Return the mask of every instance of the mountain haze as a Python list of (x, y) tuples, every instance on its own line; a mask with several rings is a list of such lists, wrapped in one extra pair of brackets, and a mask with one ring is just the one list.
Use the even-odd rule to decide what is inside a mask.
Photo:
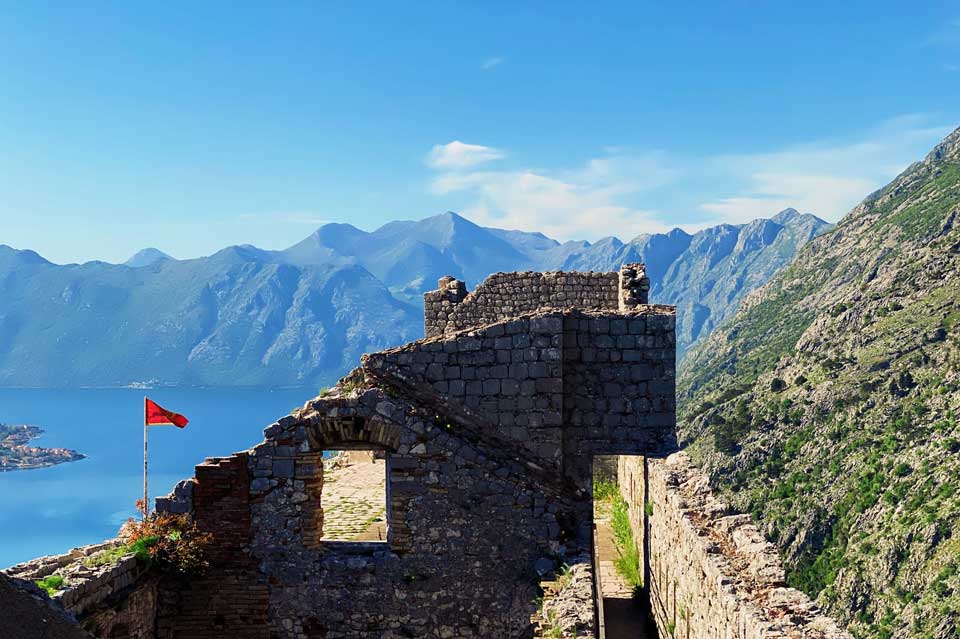
[(155, 248), (146, 248), (139, 251), (125, 262), (124, 265), (136, 268), (148, 266), (160, 261), (164, 261), (173, 259), (171, 256)]
[(691, 235), (678, 228), (664, 234), (644, 234), (626, 243), (612, 236), (592, 243), (584, 241), (557, 242), (541, 234), (481, 227), (452, 212), (418, 221), (393, 222), (369, 233), (345, 224), (326, 224), (304, 241), (276, 255), (294, 263), (358, 263), (381, 280), (397, 298), (419, 307), (423, 292), (435, 288), (438, 277), (449, 274), (465, 280), (471, 289), (492, 272), (526, 270), (612, 271), (627, 262), (646, 261), (653, 301), (678, 305), (679, 337), (681, 352), (728, 316), (746, 293), (761, 284), (794, 256), (799, 247), (830, 226), (815, 216), (788, 209), (767, 220), (756, 220), (748, 224), (712, 227)]
[(789, 266), (748, 296), (733, 318), (692, 351), (683, 364), (679, 387), (681, 437), (734, 504), (762, 521), (769, 536), (779, 543), (791, 568), (788, 581), (814, 595), (859, 637), (948, 639), (960, 635), (960, 429), (957, 425), (960, 389), (960, 128), (920, 161), (861, 203), (832, 230), (810, 241)]
[(0, 386), (115, 386), (139, 383), (203, 385), (323, 385), (348, 370), (363, 353), (422, 337), (422, 295), (447, 273), (465, 280), (472, 289), (492, 272), (524, 270), (617, 270), (623, 262), (646, 261), (652, 281), (652, 300), (680, 304), (678, 321), (681, 351), (732, 312), (744, 294), (766, 281), (805, 242), (829, 225), (813, 216), (787, 211), (774, 218), (737, 226), (725, 225), (690, 235), (678, 228), (666, 234), (643, 235), (625, 244), (615, 237), (595, 242), (558, 242), (541, 234), (482, 227), (452, 212), (416, 221), (396, 221), (368, 233), (347, 224), (327, 224), (286, 250), (266, 250), (250, 245), (230, 246), (208, 257), (179, 261), (154, 248), (142, 250), (121, 266), (99, 262), (56, 266), (33, 252), (0, 247), (0, 337), (6, 346), (0, 353)]
[(420, 317), (412, 308), (394, 299), (379, 281), (359, 266), (297, 266), (262, 260), (243, 248), (226, 249), (208, 258), (184, 261), (164, 260), (138, 268), (95, 262), (79, 265), (56, 266), (29, 252), (0, 247), (0, 285), (3, 291), (0, 330), (6, 348), (0, 349), (0, 386), (116, 386), (139, 382), (194, 385), (311, 385), (339, 374), (365, 352), (414, 338)]

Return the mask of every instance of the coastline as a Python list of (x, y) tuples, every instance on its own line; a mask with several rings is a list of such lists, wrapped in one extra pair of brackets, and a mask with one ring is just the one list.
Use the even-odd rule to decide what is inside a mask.
[(10, 425), (0, 423), (0, 472), (10, 472), (43, 468), (84, 459), (86, 455), (72, 449), (35, 447), (27, 444), (32, 440), (39, 438), (45, 432), (41, 427), (30, 425)]

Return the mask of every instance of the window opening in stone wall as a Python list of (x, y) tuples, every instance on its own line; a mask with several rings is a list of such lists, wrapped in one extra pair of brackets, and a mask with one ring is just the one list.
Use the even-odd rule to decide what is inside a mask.
[(323, 533), (320, 541), (355, 542), (387, 542), (388, 525), (387, 508), (387, 453), (382, 450), (324, 450), (324, 479), (321, 495), (321, 506), (323, 513)]

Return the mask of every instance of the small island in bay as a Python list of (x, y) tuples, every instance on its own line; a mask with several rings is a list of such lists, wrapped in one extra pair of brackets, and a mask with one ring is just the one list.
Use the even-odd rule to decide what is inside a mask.
[(45, 467), (67, 462), (83, 459), (85, 455), (73, 450), (62, 448), (45, 448), (29, 446), (30, 440), (35, 439), (44, 432), (41, 428), (31, 425), (10, 425), (0, 423), (0, 472)]

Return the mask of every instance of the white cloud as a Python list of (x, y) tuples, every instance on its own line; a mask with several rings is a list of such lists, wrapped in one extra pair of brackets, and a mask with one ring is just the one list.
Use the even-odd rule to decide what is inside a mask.
[(462, 211), (478, 223), (497, 227), (541, 232), (558, 239), (596, 239), (605, 235), (615, 234), (622, 237), (633, 237), (642, 232), (663, 232), (673, 227), (664, 223), (656, 212), (632, 207), (621, 202), (622, 196), (634, 194), (661, 186), (674, 178), (676, 172), (664, 165), (664, 159), (658, 153), (644, 156), (599, 158), (589, 161), (583, 168), (553, 174), (538, 170), (450, 172), (442, 173), (431, 180), (430, 191), (437, 196), (463, 192), (476, 196), (475, 203)]
[[(914, 114), (894, 118), (853, 139), (824, 140), (792, 145), (766, 152), (692, 157), (680, 157), (661, 152), (635, 152), (623, 146), (606, 147), (606, 153), (577, 166), (546, 169), (524, 166), (500, 170), (474, 167), (481, 162), (506, 155), (499, 150), (456, 143), (434, 147), (429, 164), (437, 170), (429, 183), (429, 192), (446, 199), (446, 208), (459, 201), (461, 211), (483, 225), (543, 232), (558, 239), (595, 239), (613, 234), (625, 240), (641, 233), (665, 231), (678, 226), (689, 232), (721, 223), (742, 223), (792, 207), (835, 222), (868, 195), (925, 154), (952, 129), (932, 122), (929, 116)], [(455, 145), (480, 149), (467, 152)]]
[(744, 184), (737, 193), (709, 200), (699, 205), (701, 210), (720, 216), (723, 221), (742, 222), (769, 214), (788, 206), (814, 213), (830, 221), (838, 220), (871, 192), (888, 182), (912, 162), (920, 159), (938, 141), (950, 132), (950, 126), (930, 126), (928, 117), (916, 113), (889, 120), (858, 140), (844, 142), (826, 141), (796, 145), (768, 153), (719, 156), (708, 161), (707, 171), (725, 172)]
[(455, 140), (447, 144), (441, 145), (435, 145), (427, 156), (426, 163), (434, 169), (462, 169), (505, 157), (504, 153), (496, 148), (480, 145), (468, 144)]
[(502, 57), (497, 56), (485, 60), (481, 65), (481, 69), (485, 70), (489, 70), (502, 64), (506, 60)]
[(847, 211), (874, 189), (876, 185), (871, 180), (817, 175), (769, 174), (758, 173), (752, 176), (755, 183), (751, 192), (755, 195), (723, 198), (700, 205), (701, 210), (718, 215), (718, 221), (735, 224), (748, 222), (761, 217), (769, 217), (774, 213), (789, 207), (805, 212), (813, 212), (826, 219), (835, 220), (839, 218), (835, 211)]

